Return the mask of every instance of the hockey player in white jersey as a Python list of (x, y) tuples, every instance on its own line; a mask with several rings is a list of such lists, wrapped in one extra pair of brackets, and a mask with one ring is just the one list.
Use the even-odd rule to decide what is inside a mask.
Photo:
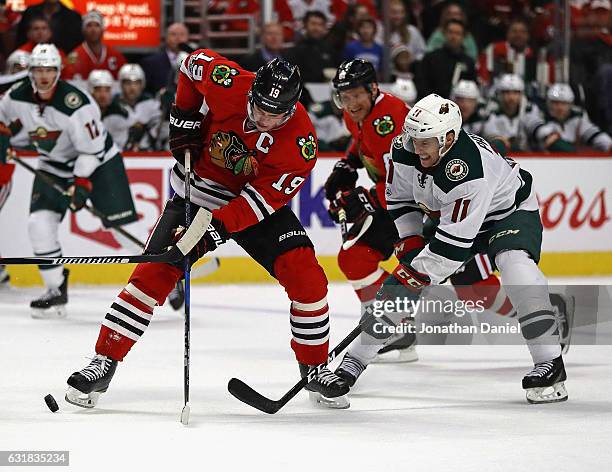
[[(521, 329), (535, 366), (521, 381), (529, 402), (536, 403), (562, 401), (568, 399), (564, 384), (566, 377), (561, 351), (557, 321), (550, 302), (546, 278), (537, 266), (541, 252), (542, 228), (536, 195), (531, 175), (514, 162), (501, 156), (481, 137), (467, 133), (461, 129), (462, 121), (458, 105), (433, 93), (416, 103), (406, 117), (402, 134), (395, 139), (391, 151), (386, 189), (387, 207), (397, 227), (400, 239), (395, 251), (400, 263), (383, 284), (377, 295), (377, 302), (391, 301), (399, 295), (415, 302), (420, 299), (423, 289), (446, 279), (474, 254), (485, 251), (500, 272), (508, 297), (517, 311)], [(385, 326), (397, 325), (408, 313), (389, 310), (378, 318), (366, 312), (362, 320), (363, 333), (349, 349), (336, 373), (352, 385), (392, 334)], [(440, 223), (432, 239), (425, 245), (423, 239), (423, 212), (440, 212)]]
[(121, 88), (119, 100), (121, 104), (130, 114), (129, 122), (128, 139), (123, 149), (130, 151), (141, 151), (154, 150), (161, 117), (160, 102), (145, 92), (145, 77), (143, 69), (137, 64), (125, 64), (120, 69), (118, 74)]
[(481, 95), (478, 86), (475, 81), (467, 80), (461, 80), (452, 88), (450, 98), (459, 106), (463, 121), (463, 129), (469, 133), (481, 135), (483, 131), (484, 125), (488, 117), (488, 112), (485, 105), (481, 100)]
[(588, 146), (603, 152), (612, 152), (612, 137), (591, 122), (585, 110), (574, 106), (574, 94), (569, 84), (556, 83), (547, 90), (547, 111), (545, 115), (546, 129), (550, 132), (555, 132), (559, 134), (562, 140), (569, 144), (568, 151), (576, 151), (576, 146)]
[[(40, 154), (38, 170), (67, 191), (62, 195), (38, 176), (34, 179), (28, 225), (30, 240), (35, 256), (59, 257), (62, 253), (58, 236), (59, 226), (67, 209), (77, 211), (85, 205), (88, 199), (105, 215), (104, 225), (108, 227), (125, 224), (137, 219), (121, 156), (101, 122), (99, 109), (89, 94), (60, 79), (61, 56), (53, 44), (39, 44), (32, 51), (27, 78), (15, 84), (0, 100), (0, 128), (8, 130), (11, 145), (17, 148), (33, 149)], [(39, 267), (47, 292), (30, 303), (33, 318), (66, 316), (68, 270), (61, 265)], [(6, 159), (6, 152), (1, 157)]]
[(107, 70), (103, 69), (98, 69), (91, 72), (87, 81), (88, 89), (100, 108), (103, 123), (116, 145), (121, 149), (123, 149), (128, 139), (128, 132), (131, 122), (130, 114), (127, 110), (121, 103), (118, 96), (113, 97), (113, 92), (114, 80), (111, 73)]
[(503, 153), (514, 151), (526, 151), (550, 148), (560, 136), (543, 127), (544, 123), (543, 115), (537, 106), (529, 101), (524, 94), (525, 87), (523, 79), (515, 74), (503, 74), (496, 84), (497, 102), (485, 122), (482, 135), (491, 142), (496, 149)]

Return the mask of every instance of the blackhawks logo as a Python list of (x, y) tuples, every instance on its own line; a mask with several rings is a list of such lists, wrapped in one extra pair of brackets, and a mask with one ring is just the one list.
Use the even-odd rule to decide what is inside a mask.
[(32, 131), (28, 133), (30, 141), (32, 142), (35, 148), (41, 150), (49, 152), (53, 149), (58, 139), (61, 134), (61, 131), (49, 131), (41, 126)]
[(239, 71), (225, 64), (217, 64), (213, 69), (211, 73), (211, 78), (213, 82), (226, 88), (232, 87), (233, 82), (233, 77), (239, 74)]
[(299, 148), (300, 146), (300, 153), (303, 159), (307, 161), (316, 158), (317, 146), (316, 140), (312, 133), (309, 133), (307, 138), (303, 137), (299, 137), (295, 140)]
[(381, 136), (385, 136), (391, 133), (395, 130), (395, 125), (392, 117), (388, 115), (383, 116), (378, 118), (373, 121), (373, 125), (377, 134)]
[(212, 162), (221, 167), (232, 171), (235, 176), (242, 173), (245, 177), (252, 173), (256, 176), (258, 173), (258, 163), (255, 157), (257, 153), (255, 150), (250, 150), (238, 135), (232, 131), (226, 132), (219, 130), (212, 136), (209, 151)]

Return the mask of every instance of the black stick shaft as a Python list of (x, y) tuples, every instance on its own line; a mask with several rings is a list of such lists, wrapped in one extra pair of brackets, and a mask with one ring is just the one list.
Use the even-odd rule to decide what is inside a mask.
[[(190, 286), (190, 280), (191, 276), (189, 254), (185, 258), (185, 272), (184, 276), (185, 282), (185, 302), (184, 306), (185, 314), (184, 337), (184, 403), (185, 407), (189, 403), (190, 377)], [(190, 185), (191, 177), (191, 155), (189, 150), (185, 151), (185, 180), (184, 184), (185, 196), (185, 227), (188, 228), (191, 223)]]

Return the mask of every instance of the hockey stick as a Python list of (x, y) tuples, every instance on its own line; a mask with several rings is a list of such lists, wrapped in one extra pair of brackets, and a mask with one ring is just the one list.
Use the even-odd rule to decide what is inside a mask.
[[(67, 195), (67, 192), (51, 178), (40, 171), (34, 168), (29, 164), (25, 162), (22, 158), (16, 156), (13, 151), (10, 158), (33, 174), (62, 195)], [(142, 248), (145, 247), (144, 243), (122, 228), (118, 226), (116, 227), (112, 227), (110, 228), (120, 234), (133, 243)], [(89, 212), (103, 221), (106, 221), (106, 216), (94, 207), (88, 204), (85, 204), (84, 208)]]
[(171, 263), (179, 261), (188, 254), (203, 236), (209, 225), (212, 218), (212, 213), (204, 208), (200, 208), (193, 219), (192, 223), (178, 242), (163, 254), (124, 255), (98, 256), (74, 256), (52, 257), (16, 257), (10, 258), (0, 257), (0, 264), (31, 265), (88, 264), (122, 264), (155, 262), (160, 263)]
[(228, 391), (237, 399), (263, 412), (270, 414), (275, 414), (303, 389), (310, 381), (314, 380), (317, 375), (358, 337), (362, 330), (361, 323), (351, 331), (328, 355), (326, 363), (317, 366), (310, 369), (306, 375), (278, 400), (272, 400), (262, 395), (242, 381), (236, 378), (232, 378), (228, 383)]
[[(347, 221), (346, 212), (344, 208), (340, 208), (338, 212), (338, 218), (340, 226), (342, 239), (343, 243), (347, 241), (346, 240), (348, 235)], [(341, 198), (342, 194), (339, 190), (336, 195), (336, 198), (339, 199)]]
[(343, 242), (342, 247), (345, 251), (349, 249), (358, 242), (358, 241), (365, 233), (370, 227), (373, 221), (373, 217), (370, 213), (366, 218), (358, 234), (353, 238), (347, 239), (343, 236)]
[[(187, 254), (184, 261), (185, 267), (184, 273), (185, 287), (185, 296), (184, 311), (185, 315), (184, 334), (184, 405), (181, 413), (180, 420), (183, 425), (188, 425), (190, 413), (189, 398), (189, 380), (190, 358), (190, 285), (191, 279), (189, 255)], [(185, 225), (187, 231), (191, 222), (191, 209), (190, 194), (191, 172), (191, 160), (190, 149), (185, 150), (185, 179), (184, 183), (185, 201)]]

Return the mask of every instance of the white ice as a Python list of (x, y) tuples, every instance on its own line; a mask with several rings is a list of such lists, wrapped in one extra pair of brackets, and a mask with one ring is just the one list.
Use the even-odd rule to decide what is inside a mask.
[[(227, 381), (235, 375), (266, 395), (277, 399), (298, 380), (298, 369), (289, 345), (288, 303), (281, 288), (269, 285), (219, 286), (195, 286), (192, 305), (191, 422), (187, 428), (178, 422), (182, 406), (183, 318), (166, 306), (157, 310), (150, 328), (118, 369), (110, 388), (94, 410), (84, 410), (63, 401), (65, 382), (70, 373), (83, 367), (93, 350), (101, 319), (119, 288), (71, 288), (68, 319), (57, 321), (31, 320), (27, 301), (37, 291), (20, 289), (0, 293), (0, 450), (69, 450), (71, 470), (84, 471), (172, 470), (283, 471), (488, 471), (570, 471), (609, 470), (612, 465), (612, 364), (612, 346), (573, 346), (566, 358), (570, 400), (561, 404), (527, 405), (519, 381), (532, 364), (525, 346), (419, 346), (419, 362), (402, 365), (371, 365), (365, 373), (347, 411), (314, 409), (303, 393), (272, 417), (235, 400), (226, 390)], [(332, 346), (344, 336), (355, 324), (359, 305), (347, 284), (331, 284), (329, 298), (332, 320)], [(60, 411), (52, 415), (42, 399), (51, 392), (60, 404)]]

